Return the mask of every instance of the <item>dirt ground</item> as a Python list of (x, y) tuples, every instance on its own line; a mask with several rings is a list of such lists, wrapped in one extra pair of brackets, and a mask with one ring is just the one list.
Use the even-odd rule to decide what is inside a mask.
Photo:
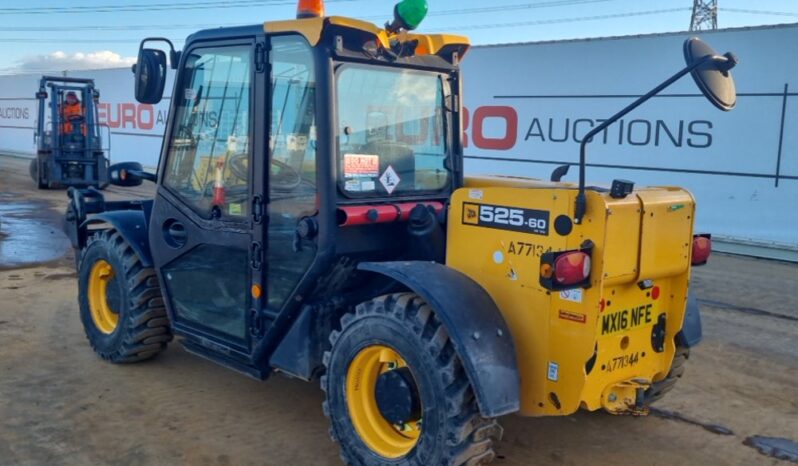
[[(36, 191), (27, 174), (27, 160), (0, 157), (0, 438), (0, 464), (63, 464), (338, 465), (338, 447), (328, 439), (328, 425), (321, 411), (322, 393), (317, 385), (276, 376), (263, 384), (186, 353), (176, 341), (157, 359), (139, 365), (116, 366), (102, 362), (89, 348), (79, 321), (73, 260), (59, 226), (67, 197), (64, 191)], [(581, 413), (572, 417), (537, 419), (511, 416), (501, 419), (506, 433), (498, 448), (497, 465), (722, 465), (791, 464), (765, 455), (742, 443), (753, 435), (798, 439), (798, 265), (716, 254), (709, 265), (695, 270), (695, 285), (702, 304), (705, 339), (692, 355), (685, 376), (659, 407), (692, 418), (697, 424), (655, 416), (640, 418), (611, 416), (603, 413)], [(720, 425), (733, 431), (733, 435), (720, 435), (701, 427), (700, 423)], [(127, 196), (146, 196), (146, 189), (125, 192), (113, 187), (110, 192)]]

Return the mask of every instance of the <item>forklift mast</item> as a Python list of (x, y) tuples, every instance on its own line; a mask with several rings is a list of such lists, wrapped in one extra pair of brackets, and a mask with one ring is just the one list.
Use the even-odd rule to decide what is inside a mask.
[[(76, 186), (93, 186), (102, 188), (107, 185), (108, 152), (110, 151), (110, 130), (104, 146), (98, 119), (97, 105), (99, 94), (92, 79), (50, 76), (42, 76), (36, 97), (38, 101), (38, 116), (34, 135), (37, 147), (36, 170), (32, 165), (31, 174), (41, 187)], [(80, 111), (70, 116), (65, 115), (66, 99), (69, 93), (74, 93), (79, 100)]]

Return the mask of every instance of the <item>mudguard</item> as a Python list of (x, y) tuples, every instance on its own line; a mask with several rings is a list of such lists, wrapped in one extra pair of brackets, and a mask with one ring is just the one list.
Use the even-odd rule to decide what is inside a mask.
[(520, 381), (517, 368), (515, 348), (509, 328), (493, 300), (481, 286), (464, 274), (454, 269), (432, 262), (411, 261), (407, 262), (368, 262), (359, 264), (358, 269), (377, 273), (389, 277), (421, 296), (433, 309), (445, 327), (458, 354), (474, 390), (481, 414), (486, 417), (494, 417), (518, 411), (520, 407)]
[(687, 306), (682, 329), (676, 336), (676, 343), (684, 347), (689, 348), (697, 345), (702, 339), (702, 326), (699, 307), (694, 294), (688, 292)]
[(143, 267), (153, 267), (152, 257), (148, 239), (147, 223), (144, 210), (120, 210), (116, 211), (105, 212), (94, 215), (81, 224), (82, 229), (90, 225), (107, 223), (113, 226), (131, 246), (141, 260)]

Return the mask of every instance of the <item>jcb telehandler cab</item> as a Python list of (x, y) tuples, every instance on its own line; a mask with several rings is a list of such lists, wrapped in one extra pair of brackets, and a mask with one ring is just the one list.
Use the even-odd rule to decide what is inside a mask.
[[(677, 187), (635, 188), (631, 181), (615, 180), (610, 188), (584, 186), (584, 150), (579, 184), (514, 177), (463, 177), (460, 61), (470, 46), (463, 36), (410, 34), (427, 12), (425, 0), (402, 0), (386, 28), (348, 18), (323, 16), (319, 2), (300, 1), (300, 19), (197, 32), (188, 38), (183, 52), (142, 47), (135, 67), (137, 100), (150, 104), (161, 100), (169, 55), (176, 74), (169, 120), (157, 175), (144, 172), (137, 162), (112, 165), (110, 176), (115, 185), (138, 185), (145, 179), (158, 183), (155, 200), (106, 203), (97, 190), (70, 190), (69, 229), (78, 256), (80, 313), (90, 344), (101, 357), (117, 364), (155, 357), (176, 334), (188, 351), (262, 380), (276, 371), (306, 380), (319, 379), (326, 396), (323, 408), (345, 461), (354, 464), (473, 465), (494, 459), (492, 443), (502, 435), (496, 417), (511, 413), (533, 416), (569, 415), (579, 409), (642, 414), (681, 377), (690, 348), (701, 338), (698, 310), (688, 293), (691, 264), (705, 262), (710, 239), (693, 236), (695, 201), (689, 193)], [(695, 38), (685, 44), (687, 66), (655, 91), (690, 72), (703, 91), (724, 111), (734, 106), (735, 94), (728, 70), (737, 62), (731, 54), (720, 56)]]
[(95, 89), (94, 80), (68, 77), (42, 76), (36, 96), (38, 103), (38, 115), (34, 137), (37, 145), (37, 157), (30, 163), (30, 174), (39, 189), (61, 187), (98, 187), (102, 189), (108, 185), (108, 149), (103, 146), (96, 105), (99, 99), (99, 92)]

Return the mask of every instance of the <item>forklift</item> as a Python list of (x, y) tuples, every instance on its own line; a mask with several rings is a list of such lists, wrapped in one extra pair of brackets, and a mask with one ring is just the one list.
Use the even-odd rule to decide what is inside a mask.
[(277, 373), (309, 381), (318, 380), (326, 397), (322, 407), (345, 462), (356, 465), (478, 465), (492, 461), (502, 432), (496, 418), (513, 413), (532, 417), (569, 415), (581, 410), (642, 415), (681, 378), (691, 349), (701, 340), (700, 314), (689, 288), (692, 267), (708, 261), (712, 238), (694, 234), (695, 199), (680, 187), (636, 187), (632, 181), (617, 179), (605, 186), (586, 185), (586, 146), (597, 133), (688, 73), (711, 103), (726, 112), (735, 106), (736, 94), (730, 71), (738, 61), (731, 52), (721, 56), (696, 37), (684, 42), (685, 67), (594, 129), (582, 142), (578, 182), (563, 181), (569, 166), (556, 168), (550, 180), (499, 176), (465, 176), (463, 168), (463, 100), (460, 64), (469, 48), (467, 37), (413, 33), (429, 10), (426, 0), (401, 0), (385, 27), (349, 18), (325, 15), (321, 0), (300, 0), (296, 20), (200, 31), (189, 36), (181, 52), (163, 37), (143, 40), (134, 69), (136, 100), (150, 105), (161, 101), (170, 62), (176, 76), (157, 175), (131, 161), (110, 167), (111, 184), (135, 187), (148, 180), (158, 187), (153, 199), (108, 202), (97, 189), (70, 189), (66, 228), (77, 254), (79, 314), (92, 349), (111, 364), (144, 361), (162, 352), (176, 335), (187, 351), (260, 380)]
[[(40, 189), (64, 187), (93, 187), (104, 189), (108, 184), (109, 148), (104, 148), (98, 120), (97, 105), (100, 96), (92, 79), (50, 76), (43, 76), (40, 80), (39, 89), (36, 94), (38, 102), (38, 116), (34, 137), (37, 147), (37, 156), (30, 164), (30, 175)], [(110, 145), (110, 129), (107, 137)]]

